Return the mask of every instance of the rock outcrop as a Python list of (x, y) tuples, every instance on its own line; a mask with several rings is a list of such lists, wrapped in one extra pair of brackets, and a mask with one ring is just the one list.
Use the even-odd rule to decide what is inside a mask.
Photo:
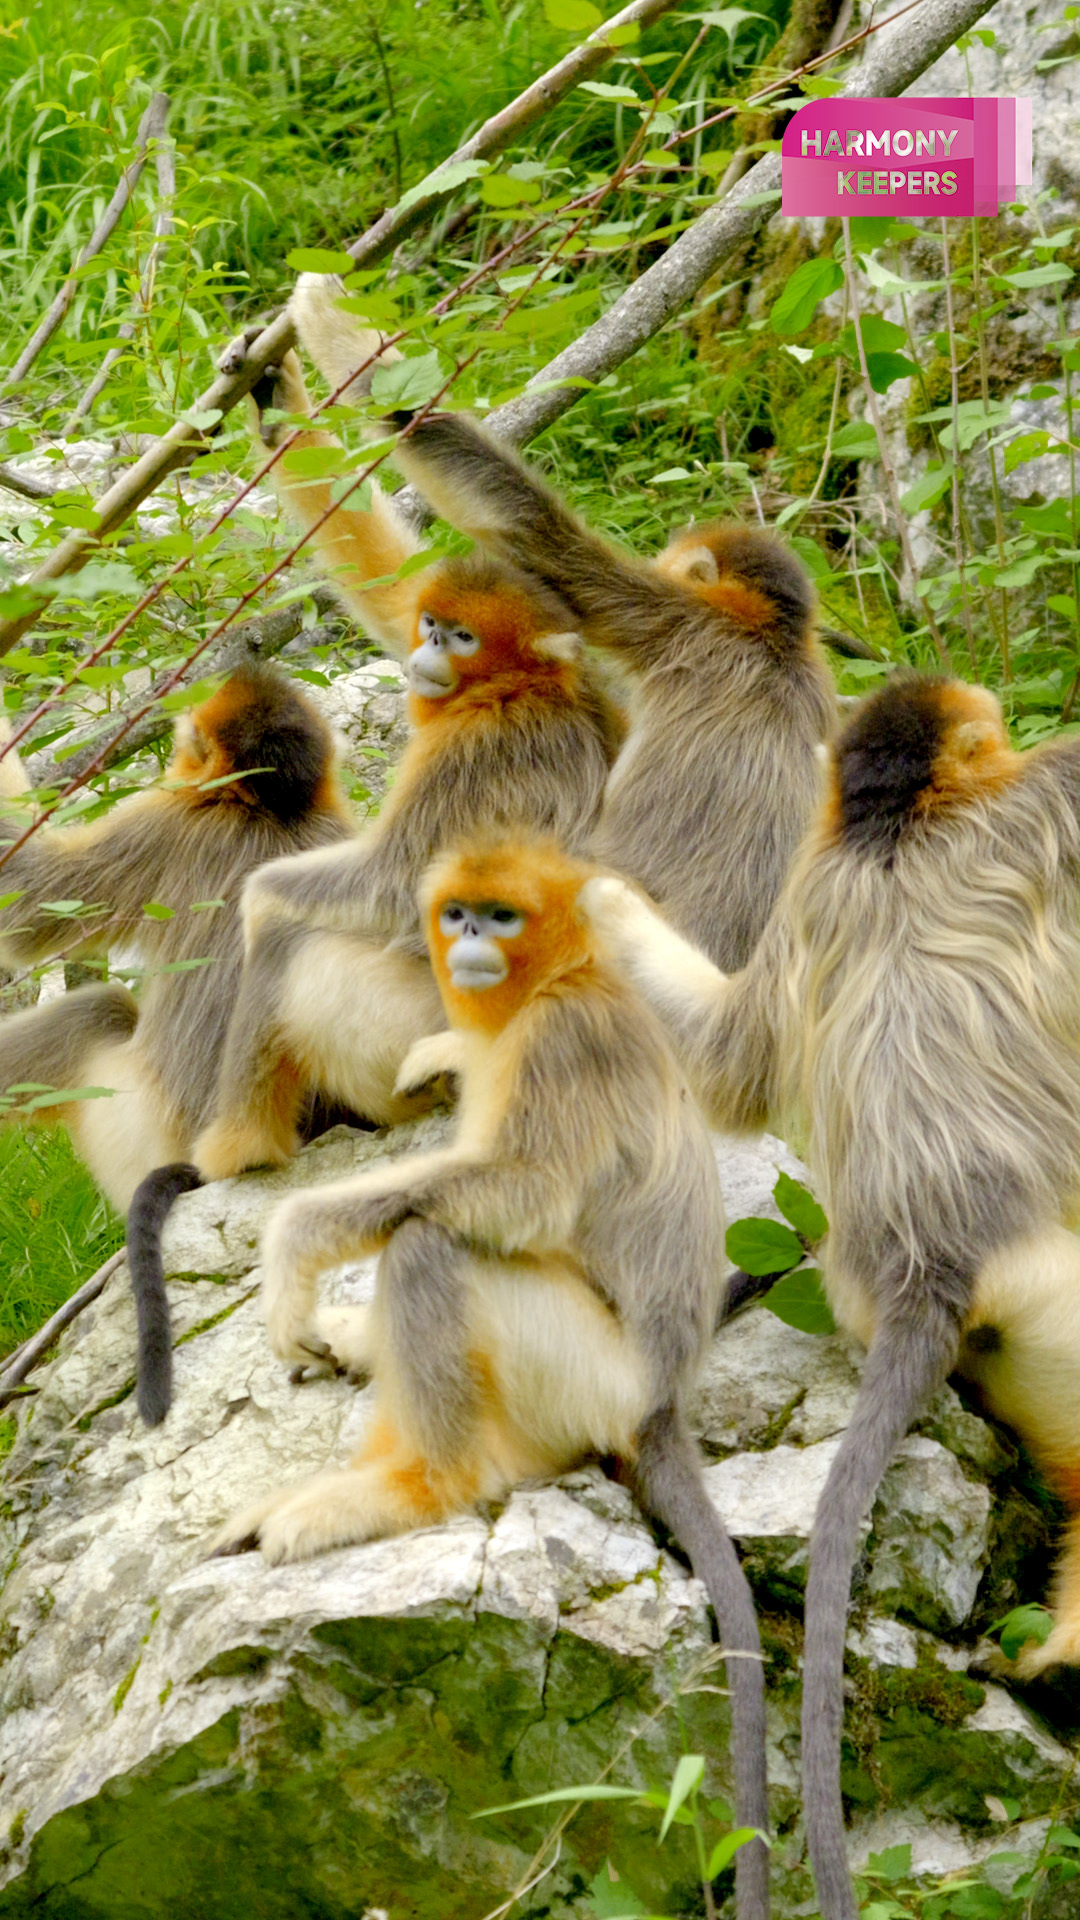
[[(339, 1379), (293, 1387), (266, 1344), (256, 1301), (259, 1224), (280, 1193), (439, 1137), (446, 1119), (435, 1115), (392, 1136), (326, 1135), (285, 1171), (207, 1187), (176, 1206), (166, 1244), (177, 1346), (175, 1407), (160, 1429), (142, 1429), (133, 1402), (134, 1313), (122, 1273), (64, 1338), (22, 1419), (6, 1477), (0, 1610), (0, 1914), (131, 1920), (181, 1912), (212, 1920), (389, 1915), (478, 1920), (522, 1889), (521, 1913), (592, 1916), (592, 1885), (615, 1869), (635, 1911), (685, 1914), (701, 1906), (692, 1829), (676, 1824), (659, 1846), (657, 1810), (644, 1797), (486, 1814), (509, 1801), (602, 1779), (664, 1797), (681, 1754), (706, 1753), (708, 1800), (728, 1790), (727, 1714), (701, 1589), (598, 1466), (516, 1491), (503, 1509), (289, 1568), (203, 1557), (212, 1529), (241, 1501), (352, 1451), (372, 1399)], [(964, 1865), (994, 1850), (1001, 1803), (1020, 1798), (1031, 1819), (1009, 1841), (1018, 1860), (1036, 1851), (1075, 1758), (1017, 1697), (967, 1672), (979, 1628), (1015, 1601), (1041, 1527), (1021, 1493), (992, 1493), (1012, 1464), (1012, 1448), (947, 1391), (901, 1449), (872, 1517), (849, 1639), (853, 1734), (844, 1783), (856, 1807), (853, 1857), (907, 1840), (916, 1870)], [(810, 1337), (755, 1308), (715, 1341), (697, 1407), (710, 1491), (740, 1543), (762, 1612), (766, 1642), (779, 1920), (814, 1910), (802, 1857), (798, 1773), (800, 1611), (812, 1509), (857, 1390), (857, 1358), (842, 1339)], [(732, 1217), (770, 1211), (776, 1165), (799, 1171), (783, 1146), (717, 1143)], [(339, 1297), (363, 1297), (373, 1275), (370, 1261), (331, 1277)], [(705, 1816), (711, 1840), (724, 1831), (716, 1808)]]

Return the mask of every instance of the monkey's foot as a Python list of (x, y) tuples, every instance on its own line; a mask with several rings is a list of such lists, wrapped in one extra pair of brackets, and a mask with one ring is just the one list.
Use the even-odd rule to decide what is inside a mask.
[(411, 1046), (400, 1068), (394, 1088), (395, 1094), (403, 1096), (416, 1095), (427, 1089), (440, 1077), (446, 1075), (459, 1075), (463, 1072), (465, 1047), (462, 1036), (452, 1031), (444, 1031), (421, 1038)]
[(346, 1469), (325, 1471), (298, 1487), (285, 1489), (243, 1510), (220, 1530), (209, 1548), (209, 1557), (226, 1557), (257, 1548), (274, 1565), (304, 1560), (331, 1549), (359, 1543), (416, 1525), (416, 1515), (399, 1513), (380, 1482), (367, 1471)]
[(354, 1385), (366, 1384), (374, 1370), (374, 1345), (372, 1336), (370, 1307), (362, 1306), (322, 1307), (317, 1310), (314, 1324), (319, 1338), (326, 1344), (327, 1352), (339, 1371), (343, 1372)]
[(247, 1119), (231, 1120), (225, 1119), (212, 1122), (197, 1138), (192, 1151), (192, 1159), (205, 1181), (212, 1181), (232, 1177), (256, 1166), (284, 1166), (298, 1149), (299, 1139), (295, 1132), (287, 1138), (273, 1135)]

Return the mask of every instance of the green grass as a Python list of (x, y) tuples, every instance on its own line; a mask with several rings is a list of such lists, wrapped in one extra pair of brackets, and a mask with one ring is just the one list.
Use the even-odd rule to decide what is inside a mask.
[(12, 1126), (0, 1132), (0, 1355), (6, 1355), (39, 1326), (124, 1242), (124, 1221), (112, 1211), (63, 1132)]

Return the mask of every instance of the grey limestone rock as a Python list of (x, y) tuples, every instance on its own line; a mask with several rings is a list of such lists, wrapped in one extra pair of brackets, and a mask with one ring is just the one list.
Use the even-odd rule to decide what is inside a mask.
[[(246, 1916), (351, 1920), (369, 1910), (477, 1920), (521, 1889), (521, 1912), (593, 1919), (590, 1888), (610, 1862), (648, 1912), (693, 1913), (700, 1899), (692, 1837), (677, 1824), (659, 1847), (656, 1809), (637, 1799), (484, 1814), (517, 1799), (603, 1779), (663, 1794), (684, 1751), (708, 1755), (707, 1797), (730, 1794), (726, 1711), (702, 1588), (639, 1515), (628, 1492), (593, 1464), (446, 1525), (276, 1570), (255, 1557), (205, 1559), (213, 1529), (243, 1500), (351, 1454), (370, 1415), (373, 1391), (325, 1378), (294, 1388), (266, 1344), (257, 1303), (260, 1223), (281, 1193), (441, 1139), (448, 1120), (436, 1114), (390, 1136), (335, 1131), (283, 1170), (208, 1187), (177, 1203), (165, 1241), (177, 1345), (175, 1407), (159, 1429), (141, 1428), (133, 1401), (134, 1313), (123, 1273), (65, 1335), (21, 1416), (0, 1518), (5, 1578), (0, 1598), (0, 1914), (147, 1920), (182, 1910), (212, 1920)], [(993, 1851), (988, 1797), (1022, 1791), (1035, 1836), (1073, 1760), (1018, 1700), (968, 1673), (992, 1506), (987, 1482), (1009, 1456), (949, 1393), (902, 1447), (868, 1522), (849, 1641), (856, 1736), (844, 1779), (855, 1806), (853, 1858), (886, 1844), (910, 1844), (916, 1865)], [(778, 1920), (810, 1911), (798, 1811), (798, 1624), (813, 1508), (854, 1398), (859, 1359), (842, 1338), (815, 1339), (754, 1308), (716, 1340), (698, 1397), (709, 1490), (742, 1548), (762, 1611), (767, 1654)], [(800, 1170), (781, 1142), (717, 1142), (731, 1214), (771, 1212), (776, 1169)], [(374, 1263), (364, 1260), (327, 1278), (339, 1299), (369, 1295)]]

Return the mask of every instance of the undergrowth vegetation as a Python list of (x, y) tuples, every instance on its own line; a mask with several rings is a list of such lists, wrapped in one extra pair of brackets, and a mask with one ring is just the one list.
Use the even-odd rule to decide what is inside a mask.
[[(859, 643), (864, 657), (837, 659), (840, 690), (859, 693), (901, 663), (948, 665), (997, 689), (1021, 745), (1080, 724), (1080, 548), (1074, 283), (1080, 259), (1080, 214), (1046, 189), (993, 221), (911, 224), (863, 219), (819, 232), (775, 222), (641, 352), (590, 387), (532, 450), (586, 516), (606, 532), (652, 552), (680, 520), (729, 513), (778, 524), (817, 579), (824, 625)], [(21, 609), (19, 581), (67, 532), (87, 525), (110, 476), (197, 403), (226, 339), (286, 297), (298, 267), (349, 270), (340, 250), (601, 20), (590, 0), (385, 0), (360, 13), (312, 0), (235, 0), (137, 10), (128, 1), (53, 0), (0, 30), (0, 248), (8, 336), (0, 351), (0, 458), (46, 483), (46, 500), (0, 490), (0, 617)], [(513, 397), (605, 310), (770, 142), (745, 103), (782, 72), (788, 0), (754, 0), (754, 7), (687, 5), (636, 37), (502, 155), (458, 169), (454, 191), (385, 265), (349, 274), (350, 306), (400, 342), (406, 358), (381, 378), (380, 407), (447, 399), (483, 412)], [(130, 691), (133, 671), (177, 667), (279, 561), (284, 536), (262, 490), (214, 525), (251, 467), (241, 414), (196, 417), (206, 449), (61, 588), (3, 665), (7, 714), (40, 712), (31, 741), (57, 758)], [(0, 1352), (20, 1340), (120, 1243), (122, 1232), (62, 1137), (12, 1130), (0, 1135)], [(1054, 1826), (1038, 1871), (1007, 1891), (974, 1876), (929, 1896), (906, 1887), (904, 1862), (886, 1856), (864, 1889), (873, 1920), (1019, 1920), (1048, 1880), (1066, 1884), (1080, 1841)], [(134, 155), (139, 122), (156, 90), (170, 96), (166, 138), (105, 245), (75, 264)], [(1076, 6), (1041, 22), (1031, 70), (1076, 57)], [(17, 382), (10, 371), (65, 283), (73, 295), (62, 325)], [(63, 811), (110, 805), (133, 781), (121, 762)], [(326, 414), (353, 446), (356, 484), (369, 467), (352, 407)], [(254, 601), (257, 612), (308, 591), (288, 572)], [(111, 631), (171, 568), (176, 576), (113, 642)], [(596, 1884), (597, 1914), (629, 1913), (634, 1906)], [(805, 98), (840, 83), (828, 66), (802, 84)], [(305, 661), (315, 681), (336, 670), (338, 652)], [(108, 354), (109, 376), (96, 399), (79, 404)]]

